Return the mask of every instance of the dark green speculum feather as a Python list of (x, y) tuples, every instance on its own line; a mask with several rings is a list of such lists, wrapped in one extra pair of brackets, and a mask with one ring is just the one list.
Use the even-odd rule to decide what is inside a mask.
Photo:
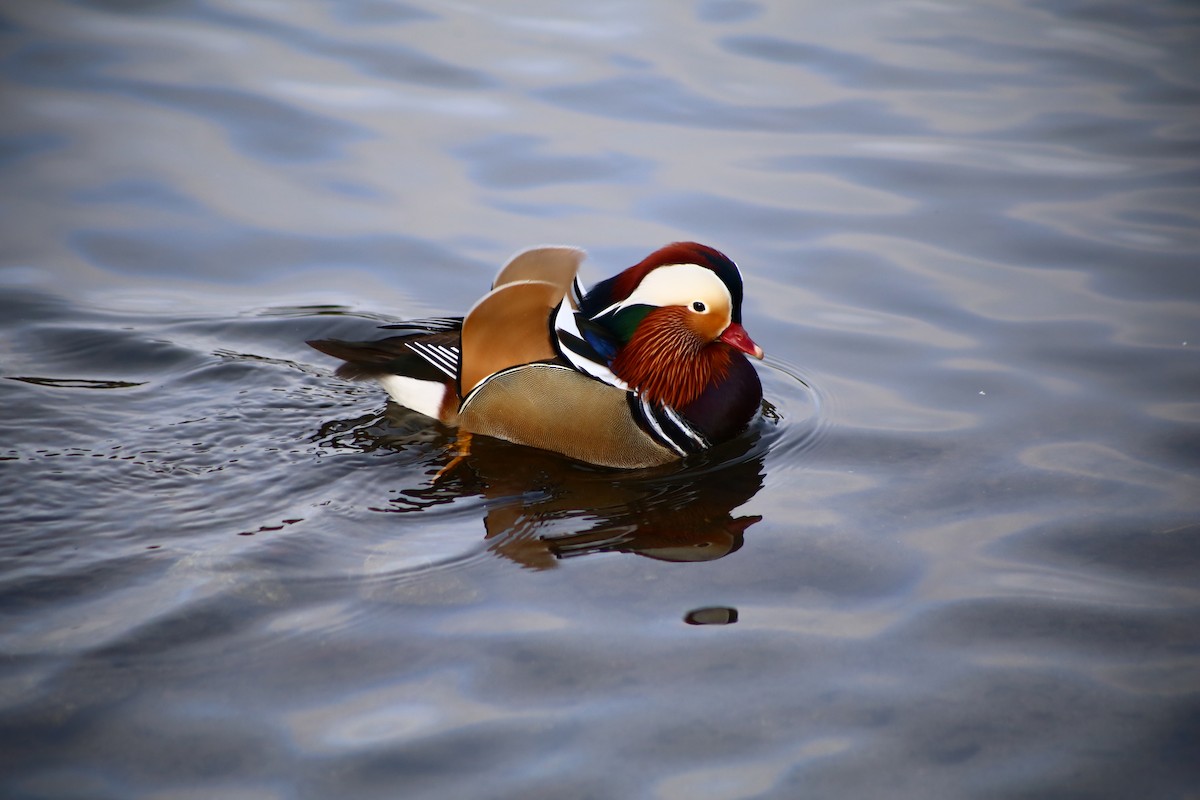
[(655, 306), (638, 304), (624, 308), (613, 314), (603, 321), (604, 326), (609, 329), (622, 344), (628, 344), (637, 328)]

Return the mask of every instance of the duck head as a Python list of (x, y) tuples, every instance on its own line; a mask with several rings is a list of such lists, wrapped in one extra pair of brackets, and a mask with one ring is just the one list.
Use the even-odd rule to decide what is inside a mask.
[(692, 242), (678, 242), (657, 250), (642, 261), (594, 287), (580, 301), (576, 317), (581, 335), (606, 360), (614, 376), (650, 401), (681, 409), (726, 378), (734, 360), (746, 355), (762, 359), (763, 352), (741, 325), (742, 279), (736, 264), (714, 248)]

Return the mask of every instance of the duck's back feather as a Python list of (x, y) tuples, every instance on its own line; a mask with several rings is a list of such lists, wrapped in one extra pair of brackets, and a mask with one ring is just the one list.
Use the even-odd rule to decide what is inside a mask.
[(418, 332), (371, 341), (355, 342), (334, 339), (312, 340), (306, 343), (319, 351), (344, 361), (336, 373), (338, 377), (349, 380), (364, 380), (391, 374), (401, 374), (420, 379), (437, 380), (456, 377), (460, 346), (460, 334), (457, 329), (430, 333)]

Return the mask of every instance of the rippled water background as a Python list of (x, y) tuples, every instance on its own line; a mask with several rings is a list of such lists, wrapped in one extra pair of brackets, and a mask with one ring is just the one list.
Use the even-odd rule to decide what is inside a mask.
[[(1196, 798), (1200, 783), (1200, 14), (1195, 4), (1061, 1), (798, 3), (715, 0), (687, 3), (41, 0), (0, 5), (0, 493), (0, 792), (6, 798), (851, 798)], [(585, 468), (500, 443), (441, 481), (450, 435), (386, 404), (377, 388), (340, 382), (305, 338), (372, 336), (379, 322), (466, 310), (512, 251), (546, 241), (588, 248), (587, 280), (603, 279), (661, 244), (686, 237), (725, 249), (747, 273), (746, 326), (769, 354), (761, 370), (773, 410), (750, 439), (686, 469), (628, 475)]]

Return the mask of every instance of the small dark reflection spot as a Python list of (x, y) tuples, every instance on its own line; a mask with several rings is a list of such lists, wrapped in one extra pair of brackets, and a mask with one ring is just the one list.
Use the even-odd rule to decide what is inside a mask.
[(690, 611), (683, 617), (686, 623), (692, 625), (728, 625), (738, 622), (738, 610), (731, 607), (706, 607)]

